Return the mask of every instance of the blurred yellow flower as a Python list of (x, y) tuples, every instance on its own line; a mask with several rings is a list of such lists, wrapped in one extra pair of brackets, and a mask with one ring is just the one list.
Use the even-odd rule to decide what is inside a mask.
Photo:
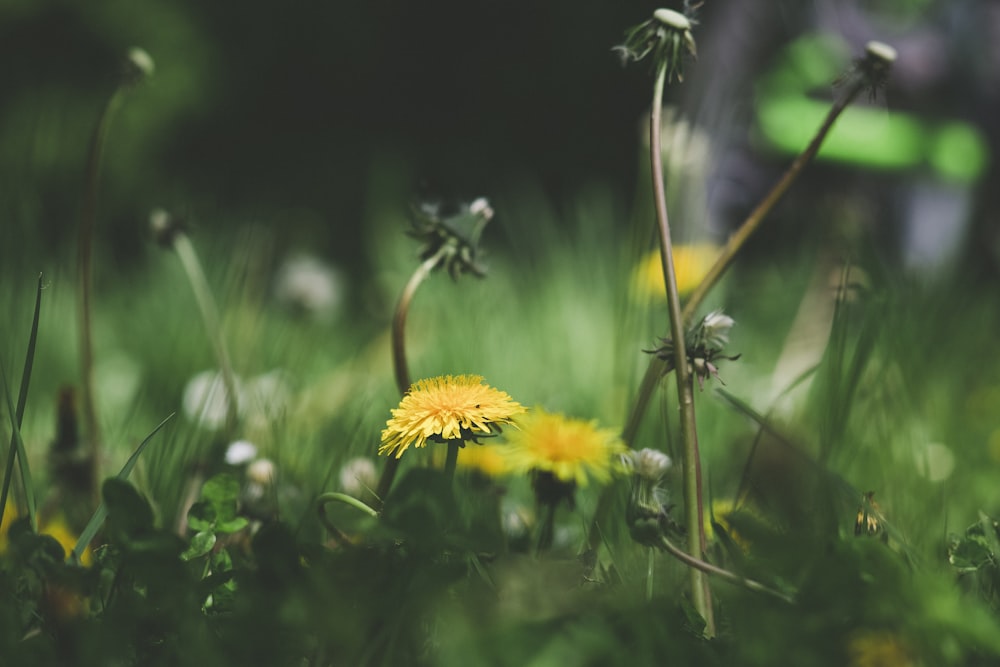
[[(76, 544), (78, 537), (70, 529), (63, 515), (60, 513), (48, 518), (44, 523), (39, 525), (38, 533), (51, 536), (61, 545), (68, 556)], [(20, 517), (14, 511), (5, 511), (2, 522), (0, 526), (0, 553), (5, 552), (8, 546), (8, 531), (11, 524)], [(88, 545), (79, 559), (83, 566), (90, 566), (93, 561), (92, 551)]]
[(737, 507), (733, 500), (729, 499), (712, 500), (711, 507), (711, 512), (706, 511), (704, 516), (705, 532), (708, 539), (716, 538), (712, 522), (712, 518), (721, 527), (730, 538), (745, 551), (749, 551), (750, 543), (746, 538), (733, 529), (728, 518), (738, 511), (745, 511), (744, 507)]
[[(489, 477), (501, 477), (509, 473), (509, 467), (506, 458), (503, 453), (506, 445), (488, 444), (478, 445), (472, 444), (463, 448), (457, 460), (457, 467), (466, 470), (477, 471)], [(436, 453), (432, 460), (436, 466), (443, 466), (445, 462), (446, 448), (435, 448)]]
[(902, 640), (896, 634), (884, 631), (877, 632), (871, 631), (862, 631), (852, 635), (848, 641), (849, 667), (912, 667), (916, 664)]
[(507, 447), (503, 450), (511, 470), (514, 474), (532, 471), (549, 472), (561, 482), (573, 482), (580, 486), (585, 486), (589, 478), (605, 484), (619, 466), (615, 456), (626, 452), (626, 448), (613, 429), (598, 429), (596, 421), (569, 418), (561, 414), (549, 413), (538, 408), (519, 421), (519, 429), (509, 435)]
[[(712, 244), (701, 243), (688, 245), (678, 245), (673, 247), (674, 266), (678, 287), (678, 291), (681, 296), (691, 293), (700, 283), (719, 255), (720, 249)], [(663, 275), (660, 251), (657, 249), (647, 254), (638, 264), (633, 275), (633, 285), (636, 295), (643, 299), (653, 297), (665, 298), (665, 283)]]
[(471, 440), (480, 435), (489, 435), (497, 432), (500, 424), (510, 423), (512, 416), (524, 412), (524, 408), (506, 393), (483, 383), (483, 378), (478, 375), (447, 375), (416, 381), (403, 397), (398, 408), (392, 410), (392, 418), (386, 422), (386, 427), (382, 432), (379, 453), (399, 458), (409, 446), (424, 447), (428, 441)]

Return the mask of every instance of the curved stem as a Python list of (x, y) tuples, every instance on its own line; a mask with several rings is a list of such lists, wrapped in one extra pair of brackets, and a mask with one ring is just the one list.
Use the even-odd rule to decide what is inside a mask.
[[(411, 385), (405, 349), (405, 325), (411, 302), (418, 288), (442, 259), (447, 251), (447, 247), (443, 246), (439, 251), (419, 265), (403, 289), (396, 307), (392, 325), (392, 350), (395, 379), (400, 393), (405, 395)], [(399, 458), (389, 457), (376, 489), (375, 494), (381, 504), (390, 490), (399, 466)]]
[(663, 549), (679, 560), (691, 567), (707, 574), (713, 575), (753, 591), (763, 593), (794, 605), (794, 599), (790, 596), (751, 579), (746, 578), (692, 556), (669, 541), (666, 537), (661, 536), (661, 545)]
[(339, 502), (353, 507), (374, 518), (378, 518), (378, 512), (363, 502), (349, 495), (337, 492), (327, 492), (317, 497), (316, 502), (319, 519), (324, 526), (337, 540), (340, 544), (347, 545), (351, 545), (350, 539), (338, 528), (330, 521), (326, 515), (325, 506), (331, 502)]

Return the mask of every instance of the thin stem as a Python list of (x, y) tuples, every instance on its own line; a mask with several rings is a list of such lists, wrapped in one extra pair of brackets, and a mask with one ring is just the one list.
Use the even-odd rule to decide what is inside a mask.
[(460, 440), (449, 440), (447, 444), (447, 454), (444, 471), (445, 475), (448, 480), (453, 480), (457, 463), (457, 460), (462, 441)]
[(648, 546), (647, 567), (646, 590), (646, 600), (647, 602), (651, 601), (653, 596), (654, 582), (655, 549)]
[(238, 417), (238, 397), (235, 377), (225, 343), (217, 308), (197, 254), (187, 235), (181, 232), (173, 238), (173, 247), (179, 258), (193, 290), (203, 321), (207, 335), (213, 346), (216, 358), (219, 364), (227, 397), (227, 428), (231, 430), (235, 428)]
[(112, 116), (119, 105), (122, 93), (121, 87), (117, 87), (110, 96), (98, 119), (89, 143), (85, 173), (85, 181), (80, 223), (77, 242), (78, 259), (78, 290), (79, 346), (81, 367), (82, 403), (88, 452), (92, 493), (96, 502), (98, 491), (98, 465), (101, 434), (97, 412), (94, 372), (92, 309), (93, 273), (93, 245), (95, 233), (101, 164), (106, 140)]
[(554, 528), (557, 503), (549, 502), (544, 504), (545, 512), (539, 530), (535, 551), (535, 555), (538, 556), (551, 548), (554, 538)]
[[(411, 385), (405, 349), (405, 325), (411, 302), (418, 288), (436, 267), (448, 250), (443, 246), (439, 251), (419, 265), (403, 289), (396, 307), (392, 325), (392, 346), (394, 373), (399, 392), (405, 395)], [(386, 498), (394, 480), (399, 464), (399, 458), (389, 457), (378, 483), (375, 494), (381, 504)]]
[(751, 579), (746, 578), (697, 558), (689, 554), (672, 543), (665, 537), (661, 536), (661, 546), (669, 553), (692, 568), (723, 579), (752, 591), (766, 594), (794, 605), (794, 599), (790, 596)]
[[(688, 363), (684, 335), (685, 322), (682, 315), (672, 252), (672, 246), (663, 179), (661, 132), (662, 95), (666, 77), (667, 68), (665, 60), (658, 68), (654, 89), (650, 119), (650, 152), (655, 210), (660, 234), (661, 258), (666, 287), (671, 336), (673, 342), (674, 362), (681, 426), (683, 492), (685, 497), (685, 521), (688, 538), (688, 552), (697, 559), (704, 552), (705, 544), (702, 499), (700, 456), (698, 447), (691, 367)], [(693, 567), (689, 572), (694, 607), (706, 621), (706, 634), (713, 637), (715, 629), (710, 591), (703, 572)]]

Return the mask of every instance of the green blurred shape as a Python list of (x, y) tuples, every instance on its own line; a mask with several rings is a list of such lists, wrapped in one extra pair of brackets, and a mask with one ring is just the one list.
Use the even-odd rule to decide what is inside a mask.
[[(818, 153), (818, 158), (861, 165), (879, 169), (900, 169), (917, 165), (922, 161), (926, 129), (912, 117), (869, 108), (848, 108), (839, 118)], [(782, 96), (763, 100), (758, 107), (759, 128), (769, 143), (782, 152), (797, 154), (804, 150), (829, 112), (830, 104), (796, 96)]]
[(984, 138), (979, 130), (968, 124), (957, 122), (949, 122), (938, 128), (936, 133), (929, 139), (927, 149), (927, 159), (942, 176), (951, 180), (966, 183), (976, 180), (987, 166), (988, 154)]

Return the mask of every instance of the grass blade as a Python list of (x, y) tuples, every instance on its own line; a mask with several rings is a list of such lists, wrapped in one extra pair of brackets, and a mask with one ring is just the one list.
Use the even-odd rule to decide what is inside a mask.
[[(73, 563), (79, 563), (81, 554), (97, 533), (107, 516), (106, 504), (102, 501), (84, 529), (81, 533), (69, 557)], [(123, 466), (116, 478), (123, 480), (127, 479), (144, 450), (158, 432), (174, 417), (176, 413), (171, 413), (162, 421), (146, 436)]]
[[(0, 360), (0, 373), (4, 387), (5, 396), (10, 418), (12, 445), (9, 452), (10, 458), (8, 468), (16, 455), (20, 471), (25, 497), (28, 516), (33, 530), (37, 530), (35, 502), (30, 472), (14, 404), (12, 401), (5, 367)], [(7, 487), (8, 477), (5, 481), (5, 491)]]
[[(38, 329), (42, 286), (42, 275), (39, 273), (32, 324), (30, 331), (25, 363), (21, 381), (16, 409), (12, 411), (16, 427), (12, 431), (9, 453), (0, 496), (0, 524), (2, 522), (13, 474), (14, 459), (16, 453), (26, 471), (27, 466), (23, 450), (23, 441), (20, 441), (20, 428), (26, 403), (32, 369)], [(34, 513), (33, 490), (29, 484), (30, 478), (25, 478), (22, 469), (22, 480), (26, 493), (32, 499), (28, 501), (29, 509), (29, 515), (34, 527)], [(8, 391), (5, 371), (4, 378), (5, 391)]]

